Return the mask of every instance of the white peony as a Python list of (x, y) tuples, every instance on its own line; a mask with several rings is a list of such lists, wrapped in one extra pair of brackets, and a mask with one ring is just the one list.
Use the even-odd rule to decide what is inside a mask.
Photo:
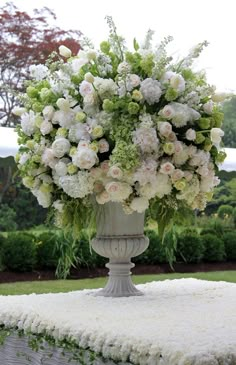
[(148, 78), (141, 82), (141, 84), (140, 91), (145, 99), (149, 105), (152, 105), (159, 102), (162, 92), (161, 88), (161, 84), (158, 81), (151, 78)]
[(53, 126), (52, 123), (46, 120), (44, 120), (40, 126), (40, 130), (43, 136), (44, 135), (48, 134), (53, 130)]
[(84, 147), (80, 148), (80, 146), (75, 154), (73, 154), (72, 159), (73, 164), (77, 166), (81, 169), (89, 169), (96, 164), (97, 160), (97, 155), (92, 149)]
[(55, 157), (60, 158), (64, 156), (64, 155), (69, 153), (70, 149), (70, 143), (66, 138), (60, 137), (53, 142), (52, 146), (52, 150)]
[(143, 213), (149, 207), (149, 203), (148, 198), (144, 197), (137, 197), (133, 199), (130, 205), (130, 207), (133, 211), (137, 211), (139, 213)]
[(122, 201), (127, 199), (132, 192), (132, 189), (130, 185), (124, 182), (114, 181), (113, 181), (106, 184), (105, 189), (110, 196), (110, 200), (114, 202), (122, 202)]
[(65, 176), (67, 173), (67, 164), (62, 161), (59, 161), (55, 166), (55, 170), (57, 175), (61, 177), (61, 176)]
[(159, 146), (159, 140), (158, 140), (156, 131), (154, 128), (140, 127), (133, 132), (133, 143), (138, 145), (143, 153), (150, 153), (155, 152), (158, 150)]

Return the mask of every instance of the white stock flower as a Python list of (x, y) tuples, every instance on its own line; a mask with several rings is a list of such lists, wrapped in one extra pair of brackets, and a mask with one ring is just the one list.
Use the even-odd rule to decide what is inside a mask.
[(62, 44), (59, 48), (59, 54), (64, 57), (67, 58), (71, 57), (72, 53), (70, 49), (67, 47), (63, 45)]
[(84, 97), (88, 95), (93, 94), (94, 90), (94, 89), (91, 83), (87, 81), (83, 80), (81, 84), (80, 85), (79, 90), (80, 94)]
[(130, 208), (134, 211), (138, 211), (136, 212), (141, 213), (145, 211), (149, 207), (149, 203), (148, 198), (144, 197), (137, 197), (133, 199), (130, 205)]
[(158, 102), (159, 102), (160, 98), (162, 93), (161, 86), (160, 82), (151, 78), (147, 78), (141, 82), (140, 92), (141, 92), (144, 98), (149, 105), (152, 105)]
[(54, 141), (52, 145), (52, 149), (54, 156), (60, 158), (64, 156), (64, 155), (69, 153), (70, 149), (70, 142), (65, 138), (59, 137)]
[(36, 116), (33, 111), (29, 111), (29, 113), (23, 113), (21, 116), (21, 124), (22, 130), (27, 136), (31, 136), (37, 130), (35, 118)]
[(40, 65), (32, 65), (29, 67), (30, 75), (33, 78), (37, 81), (41, 81), (42, 80), (48, 76), (48, 68), (44, 65), (42, 64), (38, 64)]
[(210, 133), (210, 137), (212, 142), (218, 144), (221, 142), (221, 137), (225, 136), (224, 135), (224, 133), (222, 129), (218, 128), (212, 128)]
[(82, 169), (89, 169), (95, 165), (97, 161), (97, 155), (92, 149), (84, 147), (80, 147), (82, 148), (78, 148), (78, 150), (72, 157), (72, 161), (75, 166), (77, 166)]

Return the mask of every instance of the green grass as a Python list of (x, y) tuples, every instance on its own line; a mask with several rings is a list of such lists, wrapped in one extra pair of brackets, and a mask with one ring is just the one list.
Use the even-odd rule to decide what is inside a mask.
[[(104, 286), (107, 279), (105, 278), (97, 278), (93, 279), (69, 280), (40, 281), (28, 282), (19, 282), (7, 284), (0, 284), (0, 295), (14, 295), (36, 293), (47, 293), (52, 292), (52, 293), (73, 291), (75, 290), (88, 289), (99, 288)], [(159, 281), (168, 279), (191, 278), (203, 279), (203, 280), (236, 282), (236, 271), (220, 271), (218, 272), (212, 272), (190, 273), (185, 274), (177, 273), (170, 274), (148, 275), (133, 276), (133, 281), (137, 284), (145, 283), (152, 281)]]

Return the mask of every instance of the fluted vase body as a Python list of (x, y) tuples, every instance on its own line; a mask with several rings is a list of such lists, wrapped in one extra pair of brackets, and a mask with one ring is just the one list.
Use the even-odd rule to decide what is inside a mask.
[(99, 206), (97, 217), (97, 235), (92, 241), (92, 246), (95, 252), (102, 256), (109, 258), (109, 263), (105, 264), (109, 269), (109, 278), (106, 287), (96, 294), (99, 295), (113, 297), (124, 297), (142, 295), (142, 293), (132, 283), (130, 270), (135, 266), (131, 261), (131, 258), (139, 255), (147, 249), (149, 242), (148, 238), (144, 236), (144, 213), (137, 213), (127, 214), (124, 212), (121, 204), (109, 202), (103, 205)]

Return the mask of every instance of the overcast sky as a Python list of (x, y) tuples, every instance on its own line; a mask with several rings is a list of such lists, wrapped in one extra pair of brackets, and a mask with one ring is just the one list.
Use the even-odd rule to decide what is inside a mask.
[[(194, 45), (204, 40), (208, 40), (210, 44), (201, 57), (197, 65), (200, 69), (204, 68), (207, 73), (209, 82), (216, 85), (219, 91), (236, 91), (236, 44), (235, 37), (236, 33), (235, 20), (235, 0), (144, 0), (64, 0), (13, 0), (13, 3), (21, 9), (31, 12), (33, 8), (46, 6), (54, 10), (57, 16), (57, 24), (64, 29), (78, 29), (94, 41), (96, 46), (108, 36), (108, 29), (104, 19), (105, 15), (112, 15), (120, 34), (126, 38), (130, 46), (134, 37), (141, 41), (149, 28), (156, 32), (156, 43), (165, 36), (171, 35), (175, 38), (170, 52), (185, 54)], [(1, 5), (7, 2), (0, 0)]]

